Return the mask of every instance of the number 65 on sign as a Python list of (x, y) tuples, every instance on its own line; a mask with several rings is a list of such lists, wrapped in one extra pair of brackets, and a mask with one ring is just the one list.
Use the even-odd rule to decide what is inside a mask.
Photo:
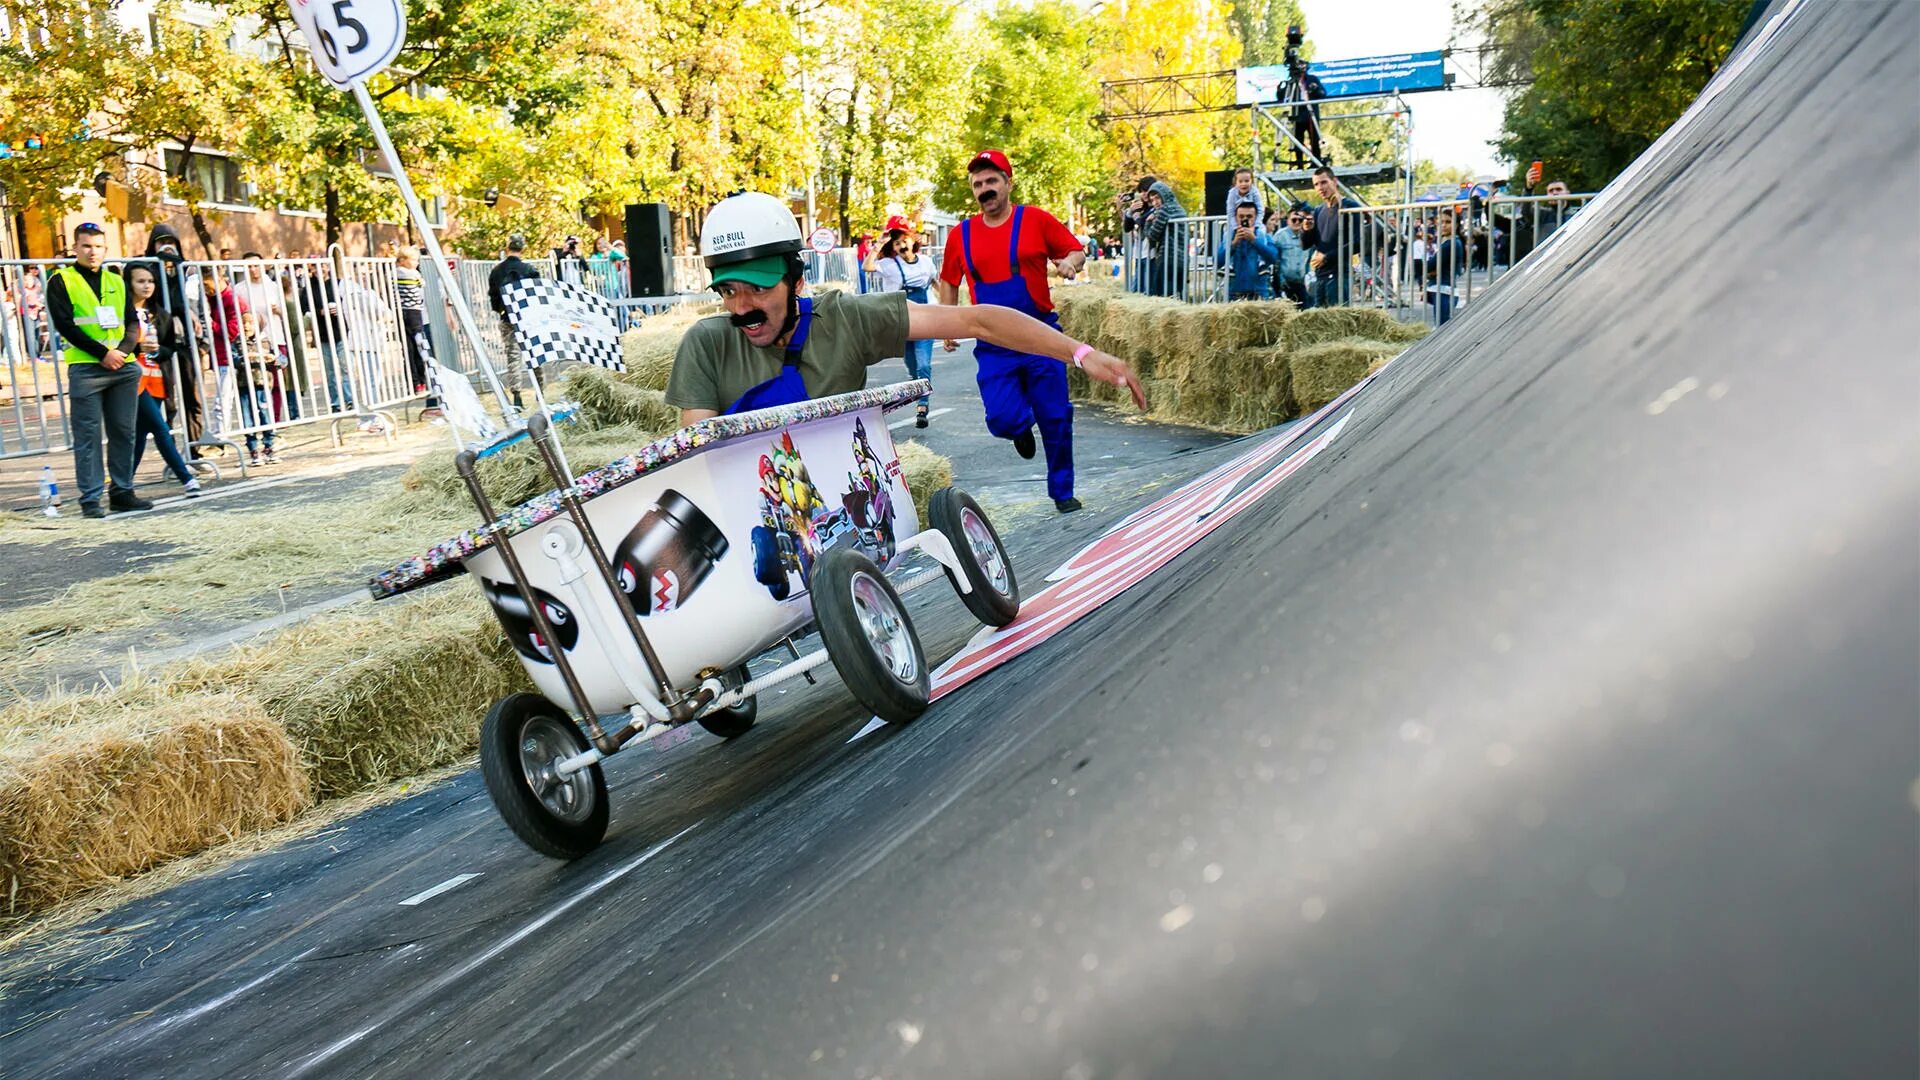
[(320, 73), (332, 84), (343, 89), (380, 71), (396, 57), (405, 40), (405, 12), (400, 0), (290, 0), (292, 13), (305, 38)]

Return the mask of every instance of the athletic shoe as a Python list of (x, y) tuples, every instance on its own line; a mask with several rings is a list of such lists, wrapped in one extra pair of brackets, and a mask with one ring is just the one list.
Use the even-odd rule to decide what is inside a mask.
[(256, 454), (250, 454), (248, 457), (248, 468), (257, 468), (262, 467), (263, 463), (262, 459)]
[(1035, 457), (1037, 447), (1034, 434), (1031, 428), (1013, 437), (1012, 442), (1018, 454), (1025, 459), (1031, 459)]
[(273, 449), (268, 449), (263, 456), (263, 462), (268, 465), (275, 465), (280, 464), (280, 459), (277, 454)]
[(98, 519), (108, 517), (107, 511), (96, 503), (83, 503), (81, 505), (82, 517), (90, 519)]
[(197, 478), (190, 478), (184, 486), (184, 493), (187, 498), (197, 498), (202, 494), (203, 489)]
[(1056, 510), (1063, 514), (1079, 511), (1083, 508), (1081, 502), (1072, 496), (1064, 499), (1055, 500)]
[(154, 504), (149, 500), (140, 497), (135, 493), (130, 491), (126, 492), (112, 491), (109, 495), (108, 504), (114, 511), (142, 511), (152, 509)]
[(929, 416), (927, 406), (920, 406), (917, 413), (915, 427), (923, 430), (929, 426)]

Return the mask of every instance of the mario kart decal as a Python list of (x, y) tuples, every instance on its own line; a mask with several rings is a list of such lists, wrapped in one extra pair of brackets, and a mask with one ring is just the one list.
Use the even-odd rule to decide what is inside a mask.
[(760, 524), (752, 529), (755, 578), (779, 601), (805, 592), (814, 562), (821, 552), (847, 542), (884, 564), (895, 552), (894, 512), (887, 481), (890, 464), (882, 462), (874, 452), (863, 423), (856, 421), (853, 444), (854, 471), (848, 473), (848, 487), (835, 508), (827, 505), (788, 433), (783, 433), (770, 452), (759, 458)]

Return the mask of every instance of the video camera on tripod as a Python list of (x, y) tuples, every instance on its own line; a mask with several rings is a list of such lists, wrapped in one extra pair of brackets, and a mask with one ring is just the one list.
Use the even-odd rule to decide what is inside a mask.
[(1294, 136), (1297, 143), (1305, 146), (1313, 161), (1309, 161), (1296, 144), (1293, 159), (1294, 168), (1303, 168), (1310, 164), (1330, 164), (1323, 152), (1320, 136), (1318, 107), (1309, 103), (1326, 97), (1325, 87), (1310, 70), (1309, 63), (1300, 55), (1305, 36), (1300, 26), (1291, 24), (1287, 29), (1284, 59), (1288, 75), (1279, 92), (1279, 104), (1293, 106), (1292, 113)]

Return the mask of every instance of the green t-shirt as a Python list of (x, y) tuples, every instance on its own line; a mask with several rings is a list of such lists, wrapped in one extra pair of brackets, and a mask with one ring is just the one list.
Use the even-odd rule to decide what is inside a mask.
[[(908, 302), (903, 292), (851, 296), (834, 290), (813, 295), (813, 317), (798, 367), (810, 395), (817, 398), (852, 392), (866, 387), (866, 367), (904, 354), (908, 320)], [(693, 325), (680, 342), (664, 399), (678, 408), (723, 411), (757, 385), (778, 376), (784, 363), (784, 349), (777, 347), (754, 348), (724, 314), (704, 318)]]

